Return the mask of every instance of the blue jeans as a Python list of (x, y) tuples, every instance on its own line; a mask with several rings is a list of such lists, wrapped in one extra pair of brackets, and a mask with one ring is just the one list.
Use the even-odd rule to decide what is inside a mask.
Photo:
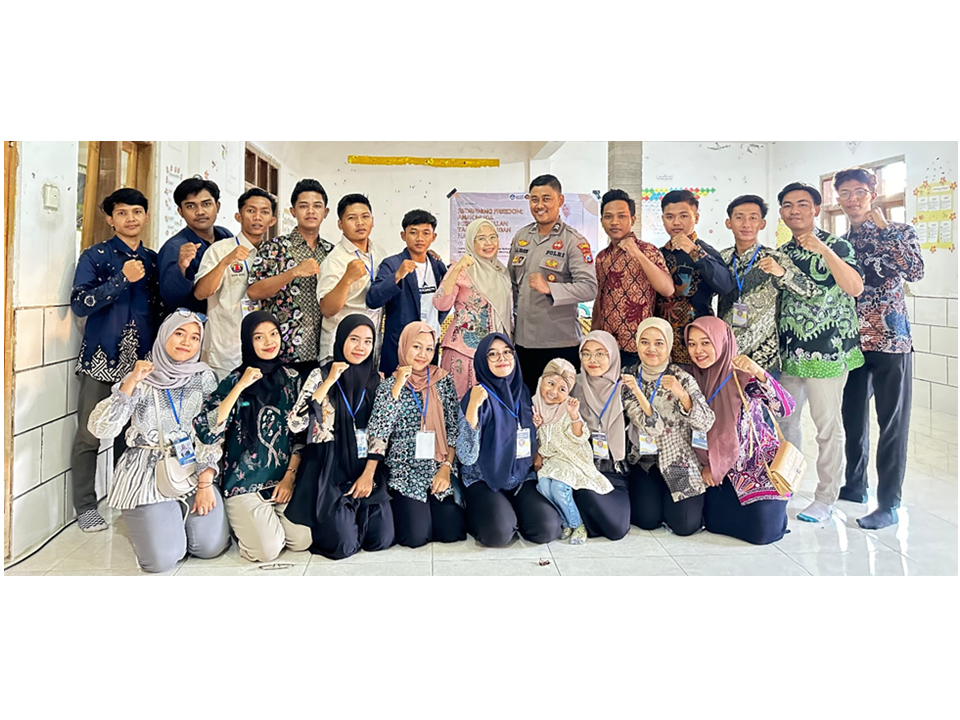
[(562, 527), (576, 528), (583, 524), (580, 514), (573, 499), (573, 488), (561, 482), (548, 478), (540, 478), (537, 485), (538, 491), (552, 503), (559, 511), (563, 519)]

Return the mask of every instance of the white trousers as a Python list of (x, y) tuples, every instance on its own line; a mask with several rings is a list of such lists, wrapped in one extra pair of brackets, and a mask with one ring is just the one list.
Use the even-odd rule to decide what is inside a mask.
[(228, 521), (237, 537), (241, 557), (252, 562), (267, 562), (275, 560), (285, 547), (293, 551), (303, 551), (309, 549), (312, 541), (311, 531), (309, 527), (296, 524), (287, 519), (284, 513), (287, 504), (277, 504), (262, 497), (258, 491), (225, 498), (224, 505)]

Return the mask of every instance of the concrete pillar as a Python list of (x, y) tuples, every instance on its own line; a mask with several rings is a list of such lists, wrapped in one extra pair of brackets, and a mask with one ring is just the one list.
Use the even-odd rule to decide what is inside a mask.
[(643, 143), (639, 141), (608, 141), (608, 189), (618, 188), (625, 191), (635, 200), (637, 209), (637, 218), (634, 230), (638, 237), (641, 237), (642, 173), (642, 161)]

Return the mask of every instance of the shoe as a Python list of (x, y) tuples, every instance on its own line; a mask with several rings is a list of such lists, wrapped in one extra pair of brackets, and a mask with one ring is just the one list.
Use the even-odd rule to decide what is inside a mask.
[(832, 505), (827, 505), (819, 501), (815, 501), (804, 510), (797, 515), (798, 519), (807, 522), (818, 523), (826, 521), (832, 515), (833, 509)]
[(582, 524), (572, 531), (569, 542), (572, 545), (581, 545), (585, 543), (587, 539), (587, 533), (584, 525)]
[(562, 528), (560, 539), (565, 540), (569, 539), (574, 531), (571, 527), (567, 526)]
[(78, 525), (82, 532), (96, 532), (105, 530), (109, 527), (105, 520), (100, 514), (96, 508), (81, 513), (78, 517)]
[(854, 503), (863, 504), (867, 503), (868, 499), (867, 491), (858, 491), (845, 485), (839, 492), (839, 499)]

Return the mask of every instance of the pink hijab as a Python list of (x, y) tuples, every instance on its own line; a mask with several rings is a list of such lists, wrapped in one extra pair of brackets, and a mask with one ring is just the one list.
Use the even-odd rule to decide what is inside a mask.
[[(432, 364), (420, 372), (413, 371), (407, 382), (418, 393), (425, 391), (428, 404), (424, 430), (435, 432), (435, 459), (439, 462), (447, 461), (448, 447), (443, 405), (436, 386), (439, 381), (450, 373)], [(436, 345), (436, 334), (429, 324), (418, 320), (405, 326), (398, 341), (398, 356), (401, 367), (407, 363), (406, 358), (416, 338), (421, 334), (429, 334)]]

